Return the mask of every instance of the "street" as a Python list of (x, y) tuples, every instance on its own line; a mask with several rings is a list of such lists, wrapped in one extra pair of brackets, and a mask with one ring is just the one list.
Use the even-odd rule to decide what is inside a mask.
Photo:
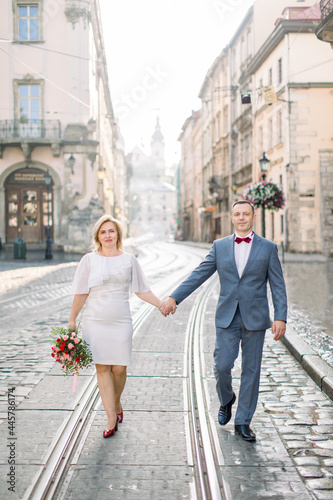
[[(94, 407), (81, 436), (54, 498), (70, 500), (104, 498), (142, 499), (199, 498), (196, 467), (192, 460), (190, 431), (186, 423), (189, 411), (184, 403), (186, 378), (184, 357), (188, 319), (198, 294), (198, 290), (180, 306), (174, 316), (163, 318), (157, 310), (150, 311), (134, 332), (133, 360), (123, 398), (124, 420), (115, 438), (102, 440), (104, 412), (99, 400)], [(72, 393), (72, 380), (64, 378), (51, 357), (49, 330), (54, 326), (66, 326), (71, 305), (70, 289), (77, 262), (42, 263), (1, 262), (0, 306), (1, 328), (1, 404), (0, 419), (2, 431), (0, 441), (1, 499), (31, 499), (34, 486), (45, 470), (56, 436), (75, 410), (79, 396), (95, 371), (93, 367), (79, 376), (76, 391)], [(205, 308), (201, 329), (201, 353), (204, 369), (203, 384), (206, 388), (207, 412), (217, 452), (216, 467), (223, 485), (225, 498), (245, 500), (264, 499), (333, 499), (333, 401), (318, 387), (281, 342), (275, 343), (269, 330), (266, 334), (259, 401), (253, 424), (258, 437), (255, 444), (246, 443), (234, 435), (232, 422), (222, 429), (217, 422), (218, 403), (212, 364), (214, 345), (214, 315), (219, 286), (213, 282)], [(328, 311), (332, 299), (329, 283), (332, 262), (298, 262), (287, 256), (284, 266), (291, 311), (290, 328), (297, 332), (301, 317), (303, 329), (311, 336), (309, 343), (314, 349), (320, 330), (322, 339), (319, 348), (325, 357), (325, 341), (329, 347), (333, 329), (328, 313), (321, 322), (322, 311)], [(209, 247), (168, 242), (158, 242), (138, 247), (139, 259), (154, 292), (163, 297), (205, 257)], [(143, 303), (135, 296), (130, 299), (133, 319), (141, 313)], [(240, 360), (234, 368), (235, 391), (239, 392)], [(324, 272), (328, 279), (318, 292), (316, 279), (321, 280)]]

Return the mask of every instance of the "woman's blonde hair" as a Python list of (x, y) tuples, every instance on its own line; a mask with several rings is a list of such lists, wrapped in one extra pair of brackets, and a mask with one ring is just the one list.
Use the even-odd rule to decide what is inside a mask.
[(120, 221), (114, 218), (110, 215), (102, 215), (95, 224), (92, 231), (93, 233), (93, 251), (100, 252), (102, 247), (100, 242), (98, 238), (99, 232), (103, 224), (107, 222), (112, 222), (115, 226), (117, 233), (117, 249), (122, 251), (122, 231)]

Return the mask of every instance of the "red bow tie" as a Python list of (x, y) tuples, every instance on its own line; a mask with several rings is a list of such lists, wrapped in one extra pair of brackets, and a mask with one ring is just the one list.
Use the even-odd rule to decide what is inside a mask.
[(236, 237), (235, 240), (236, 243), (238, 244), (242, 242), (243, 241), (247, 242), (245, 243), (249, 243), (251, 242), (251, 238), (249, 237), (242, 238), (238, 237)]

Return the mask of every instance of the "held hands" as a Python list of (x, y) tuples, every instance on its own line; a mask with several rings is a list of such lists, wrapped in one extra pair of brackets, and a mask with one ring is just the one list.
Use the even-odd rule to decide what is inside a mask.
[(286, 325), (285, 321), (279, 320), (277, 320), (273, 322), (272, 328), (272, 332), (274, 335), (273, 339), (276, 341), (281, 339), (285, 334), (286, 330)]
[(175, 299), (171, 297), (169, 297), (169, 298), (162, 302), (162, 303), (159, 308), (159, 309), (163, 316), (167, 317), (170, 313), (174, 314), (176, 310), (177, 305)]

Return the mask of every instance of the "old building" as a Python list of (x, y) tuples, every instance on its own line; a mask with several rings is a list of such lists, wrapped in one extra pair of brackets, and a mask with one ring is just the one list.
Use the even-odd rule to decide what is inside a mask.
[[(110, 94), (98, 0), (60, 0), (56, 2), (7, 0), (2, 4), (0, 57), (2, 90), (0, 98), (0, 235), (3, 242), (10, 244), (18, 237), (25, 238), (28, 248), (43, 248), (48, 227), (55, 247), (70, 250), (86, 250), (90, 247), (91, 227), (96, 218), (106, 210), (115, 213), (117, 206), (125, 218), (124, 196), (118, 197), (118, 186), (124, 183), (124, 156), (117, 144), (117, 133)], [(50, 186), (44, 183), (50, 178)]]
[(176, 228), (175, 224), (176, 212), (176, 198), (175, 187), (168, 182), (168, 176), (166, 176), (166, 166), (164, 156), (165, 144), (158, 117), (157, 118), (155, 128), (151, 141), (151, 149), (150, 154), (146, 154), (138, 145), (128, 154), (126, 159), (131, 171), (130, 190), (130, 220), (131, 228), (130, 235), (136, 237), (145, 236), (149, 235), (154, 238), (166, 239), (174, 235)]
[(182, 128), (182, 132), (178, 139), (182, 143), (181, 154), (181, 163), (182, 167), (179, 180), (182, 187), (180, 191), (179, 210), (179, 217), (183, 222), (179, 236), (183, 239), (194, 241), (202, 241), (201, 233), (202, 227), (201, 221), (197, 223), (200, 218), (200, 214), (206, 210), (203, 208), (202, 175), (202, 160), (201, 151), (202, 147), (201, 126), (201, 110), (197, 111), (192, 111), (192, 115), (186, 120)]
[(323, 44), (316, 38), (315, 30), (320, 20), (320, 9), (318, 4), (310, 8), (293, 7), (284, 9), (272, 33), (249, 64), (248, 71), (253, 74), (253, 90), (272, 84), (277, 97), (276, 101), (270, 104), (265, 103), (261, 90), (252, 92), (254, 148), (253, 163), (253, 180), (260, 180), (259, 158), (265, 153), (270, 162), (267, 178), (282, 186), (286, 197), (286, 208), (277, 212), (266, 213), (266, 235), (279, 244), (284, 243), (288, 250), (298, 252), (322, 252), (328, 256), (332, 251), (333, 223), (332, 217), (333, 201), (332, 193), (333, 171), (332, 159), (333, 147), (333, 114), (325, 111), (333, 108), (333, 61), (331, 47), (327, 44)]
[[(201, 117), (202, 205), (191, 225), (201, 227), (201, 240), (206, 241), (229, 234), (232, 230), (230, 219), (230, 204), (242, 197), (245, 186), (261, 179), (259, 161), (265, 152), (271, 163), (267, 177), (283, 187), (287, 201), (285, 209), (277, 212), (266, 212), (267, 236), (292, 251), (329, 253), (329, 243), (332, 239), (331, 218), (332, 202), (331, 198), (332, 126), (333, 115), (325, 112), (332, 104), (332, 58), (328, 43), (323, 49), (314, 33), (321, 19), (319, 5), (312, 6), (309, 0), (279, 0), (275, 2), (256, 0), (230, 41), (208, 70), (199, 94), (202, 101)], [(190, 178), (191, 145), (190, 128), (185, 121), (181, 142), (182, 147), (181, 176)], [(270, 102), (264, 99), (265, 89), (271, 85), (278, 98)], [(181, 184), (181, 198), (190, 188)], [(262, 231), (259, 217), (255, 226), (258, 232)], [(181, 220), (182, 228), (188, 227), (188, 221)], [(192, 228), (187, 234), (193, 234)]]

